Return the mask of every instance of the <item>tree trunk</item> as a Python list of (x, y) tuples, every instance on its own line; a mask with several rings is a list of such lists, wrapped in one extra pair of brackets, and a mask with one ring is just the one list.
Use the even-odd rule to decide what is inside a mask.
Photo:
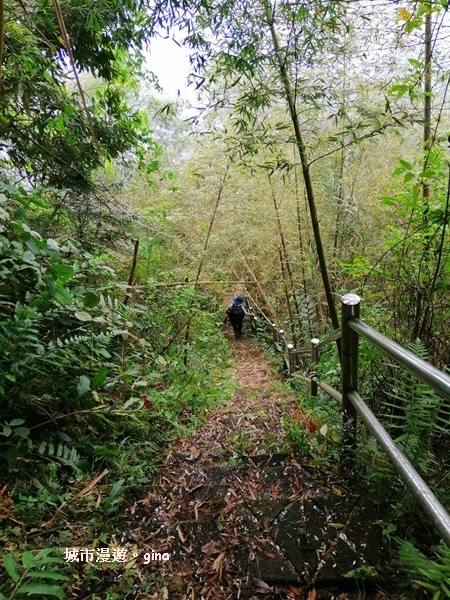
[(273, 46), (277, 60), (279, 71), (284, 87), (286, 100), (289, 108), (290, 115), (295, 133), (296, 145), (298, 149), (305, 186), (317, 254), (326, 298), (331, 320), (333, 326), (336, 330), (340, 325), (337, 310), (334, 301), (334, 294), (329, 277), (320, 230), (312, 182), (306, 155), (306, 149), (303, 141), (300, 123), (297, 113), (289, 76), (279, 43), (277, 33), (275, 29), (273, 14), (270, 14), (269, 6), (266, 4), (267, 22), (270, 28)]

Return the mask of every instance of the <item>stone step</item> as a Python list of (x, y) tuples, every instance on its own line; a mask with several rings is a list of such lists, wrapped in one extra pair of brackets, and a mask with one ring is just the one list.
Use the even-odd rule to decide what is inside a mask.
[[(156, 548), (167, 543), (167, 550), (180, 569), (176, 572), (194, 574), (201, 581), (218, 576), (229, 581), (261, 581), (270, 587), (293, 586), (303, 590), (314, 588), (323, 592), (317, 598), (327, 598), (326, 589), (339, 591), (365, 589), (365, 598), (376, 598), (369, 590), (383, 583), (380, 578), (384, 550), (381, 528), (377, 523), (377, 517), (360, 495), (352, 493), (328, 472), (315, 466), (299, 464), (288, 454), (243, 456), (234, 464), (216, 461), (210, 464), (202, 458), (201, 466), (189, 455), (176, 457), (176, 462), (170, 465), (171, 479), (178, 483), (169, 486), (163, 472), (144, 499), (141, 488), (135, 491), (147, 519), (148, 526), (156, 531), (153, 541)], [(166, 514), (163, 527), (158, 531), (159, 514)]]
[[(370, 583), (378, 579), (378, 567), (383, 563), (383, 547), (381, 529), (375, 522), (375, 516), (353, 496), (345, 498), (333, 495), (319, 499), (308, 499), (292, 501), (288, 498), (264, 500), (245, 500), (236, 506), (233, 524), (237, 537), (230, 546), (229, 529), (224, 531), (220, 519), (220, 510), (208, 520), (208, 513), (198, 514), (198, 519), (184, 520), (179, 523), (175, 554), (204, 557), (207, 544), (212, 544), (216, 550), (215, 554), (222, 552), (241, 570), (263, 580), (269, 585), (331, 586), (335, 585), (351, 587), (362, 582)], [(364, 527), (362, 532), (360, 523), (363, 517)]]

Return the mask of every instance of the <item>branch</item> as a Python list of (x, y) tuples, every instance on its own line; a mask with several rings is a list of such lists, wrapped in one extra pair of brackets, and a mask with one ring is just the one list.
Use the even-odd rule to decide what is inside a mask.
[(66, 50), (68, 54), (72, 69), (80, 95), (84, 111), (87, 118), (88, 124), (95, 148), (99, 156), (102, 165), (104, 161), (100, 148), (91, 117), (88, 110), (83, 89), (80, 82), (76, 68), (72, 51), (67, 31), (61, 10), (59, 3), (59, 0), (53, 0), (53, 3), (61, 33)]

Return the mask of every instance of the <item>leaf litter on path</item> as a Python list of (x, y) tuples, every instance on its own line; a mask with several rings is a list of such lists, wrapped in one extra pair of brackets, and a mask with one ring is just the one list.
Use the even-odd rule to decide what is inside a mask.
[[(154, 580), (151, 587), (153, 600), (163, 598), (163, 591), (172, 600), (201, 600), (210, 598), (216, 600), (253, 600), (259, 598), (316, 598), (316, 589), (307, 583), (308, 565), (300, 575), (278, 543), (278, 523), (305, 500), (331, 492), (339, 498), (346, 488), (323, 468), (300, 465), (292, 453), (285, 451), (283, 417), (288, 416), (301, 422), (307, 430), (308, 416), (302, 413), (294, 396), (283, 390), (280, 379), (274, 372), (268, 359), (256, 345), (247, 339), (234, 344), (236, 359), (233, 371), (236, 378), (236, 394), (224, 405), (207, 413), (204, 425), (189, 437), (175, 442), (149, 492), (130, 509), (135, 523), (135, 533), (141, 541), (141, 552), (169, 552), (170, 560), (150, 564), (144, 567)], [(335, 597), (341, 599), (358, 597), (343, 594)]]

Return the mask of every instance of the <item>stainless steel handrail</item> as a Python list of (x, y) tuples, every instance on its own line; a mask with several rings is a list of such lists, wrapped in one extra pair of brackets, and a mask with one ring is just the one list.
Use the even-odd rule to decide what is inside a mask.
[(450, 517), (443, 506), (410, 462), (397, 446), (387, 432), (356, 391), (351, 391), (348, 395), (350, 400), (370, 431), (371, 431), (385, 452), (392, 462), (395, 468), (400, 474), (413, 495), (433, 522), (435, 526), (448, 546), (450, 547)]
[(357, 318), (351, 318), (347, 321), (349, 327), (395, 360), (411, 373), (416, 376), (445, 398), (450, 400), (450, 376), (446, 374), (403, 347), (372, 328)]
[(442, 505), (375, 416), (366, 405), (358, 393), (358, 348), (360, 335), (398, 362), (407, 370), (426, 383), (445, 398), (450, 398), (450, 377), (414, 354), (359, 320), (360, 297), (355, 294), (347, 294), (342, 297), (342, 399), (344, 430), (344, 443), (349, 448), (356, 448), (356, 417), (358, 413), (377, 440), (416, 499), (430, 518), (446, 543), (450, 548), (450, 517)]
[(318, 348), (328, 343), (336, 340), (340, 338), (341, 336), (342, 329), (340, 326), (339, 328), (335, 330), (325, 338), (324, 339), (319, 341), (317, 345)]
[[(289, 355), (289, 371), (291, 375), (311, 384), (311, 395), (316, 396), (318, 387), (342, 404), (344, 447), (356, 449), (356, 418), (358, 413), (389, 458), (411, 492), (433, 523), (445, 542), (450, 548), (450, 517), (443, 506), (419, 474), (357, 392), (358, 384), (358, 358), (359, 334), (396, 361), (402, 366), (445, 398), (450, 400), (450, 376), (430, 364), (366, 324), (359, 319), (360, 298), (355, 294), (348, 294), (342, 297), (342, 326), (320, 341), (314, 337), (311, 341), (311, 364), (313, 371), (309, 377), (294, 372), (295, 367), (293, 359), (295, 354), (308, 352), (307, 348), (296, 349), (284, 339), (284, 330), (280, 330), (273, 323), (274, 342), (283, 341)], [(319, 381), (314, 370), (319, 361), (319, 348), (325, 344), (341, 338), (342, 394), (324, 382)]]

